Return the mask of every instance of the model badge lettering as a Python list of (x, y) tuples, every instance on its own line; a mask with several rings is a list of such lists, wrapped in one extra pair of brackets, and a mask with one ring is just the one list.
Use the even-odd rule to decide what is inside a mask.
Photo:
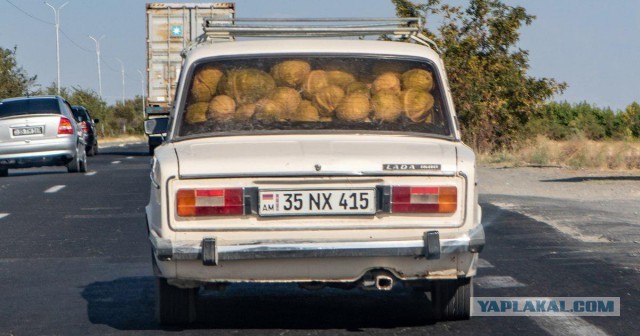
[(413, 170), (441, 170), (441, 165), (439, 164), (383, 164), (383, 170), (398, 170), (402, 171)]

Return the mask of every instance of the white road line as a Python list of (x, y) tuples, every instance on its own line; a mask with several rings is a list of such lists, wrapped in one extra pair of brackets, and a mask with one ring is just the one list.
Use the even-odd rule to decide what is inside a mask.
[(44, 193), (55, 193), (66, 187), (65, 185), (56, 185), (44, 191)]
[(480, 287), (485, 288), (503, 288), (522, 287), (526, 287), (526, 285), (517, 281), (517, 280), (512, 277), (508, 276), (484, 276), (480, 277), (476, 277), (473, 282)]
[(6, 213), (0, 213), (0, 219), (1, 219), (8, 216), (10, 214)]
[(85, 176), (92, 176), (96, 174), (98, 172), (94, 171), (90, 171), (90, 172), (85, 173)]
[(607, 336), (608, 334), (602, 330), (579, 317), (569, 316), (541, 316), (537, 317), (530, 317), (537, 325), (551, 335), (558, 336), (582, 336), (584, 335)]
[(113, 161), (110, 163), (115, 164), (119, 164), (122, 162), (120, 161)]
[(135, 157), (131, 156), (127, 156), (126, 159), (132, 159)]
[(492, 268), (494, 267), (491, 263), (484, 259), (479, 258), (478, 260), (477, 267), (480, 268)]

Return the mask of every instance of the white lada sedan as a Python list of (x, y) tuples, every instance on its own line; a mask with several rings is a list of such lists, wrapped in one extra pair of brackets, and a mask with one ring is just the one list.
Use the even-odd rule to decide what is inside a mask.
[(297, 283), (306, 288), (329, 286), (382, 290), (403, 286), (430, 294), (433, 310), (440, 320), (467, 319), (470, 313), (470, 300), (478, 255), (484, 245), (484, 232), (480, 223), (481, 211), (477, 201), (475, 157), (471, 149), (462, 143), (442, 58), (428, 47), (400, 42), (353, 40), (230, 41), (196, 48), (186, 55), (175, 104), (168, 126), (166, 142), (156, 149), (151, 172), (151, 196), (146, 211), (155, 271), (159, 287), (157, 303), (159, 321), (164, 324), (187, 323), (195, 319), (194, 301), (200, 287), (219, 288), (236, 283)]

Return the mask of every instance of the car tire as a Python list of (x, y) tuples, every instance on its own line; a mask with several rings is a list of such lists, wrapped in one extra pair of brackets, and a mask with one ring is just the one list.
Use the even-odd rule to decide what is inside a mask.
[(471, 299), (473, 292), (473, 287), (472, 278), (464, 278), (453, 280), (440, 280), (433, 283), (431, 294), (433, 311), (437, 320), (443, 321), (466, 320), (470, 318), (471, 304)]
[(154, 156), (155, 148), (158, 146), (156, 145), (149, 145), (149, 154), (150, 156)]
[(197, 288), (192, 288), (184, 289), (173, 286), (168, 283), (167, 279), (158, 277), (157, 280), (156, 307), (156, 314), (158, 322), (162, 325), (184, 325), (194, 322), (196, 317), (196, 309), (195, 305)]
[(92, 145), (86, 152), (88, 157), (89, 155), (90, 157), (95, 155), (96, 154), (95, 145)]
[(70, 173), (76, 173), (80, 171), (80, 165), (81, 167), (80, 158), (80, 153), (77, 149), (76, 151), (76, 155), (72, 158), (72, 160), (66, 164), (67, 171)]
[(86, 150), (82, 152), (79, 169), (79, 172), (87, 172), (87, 155)]
[(8, 176), (8, 168), (0, 168), (0, 177), (4, 177)]

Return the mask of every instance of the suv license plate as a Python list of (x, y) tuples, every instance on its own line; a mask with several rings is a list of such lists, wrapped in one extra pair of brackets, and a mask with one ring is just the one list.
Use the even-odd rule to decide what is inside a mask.
[(316, 190), (260, 190), (259, 195), (259, 210), (258, 212), (260, 216), (293, 216), (316, 215), (372, 215), (376, 213), (376, 189), (318, 189)]
[(43, 127), (29, 127), (25, 128), (14, 128), (12, 131), (14, 136), (34, 135), (38, 135), (43, 134)]

